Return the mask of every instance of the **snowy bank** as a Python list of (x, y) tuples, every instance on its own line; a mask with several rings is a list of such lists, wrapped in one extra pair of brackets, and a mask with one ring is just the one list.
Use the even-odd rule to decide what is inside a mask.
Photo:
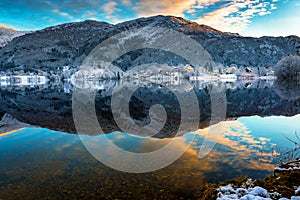
[[(252, 179), (248, 179), (246, 183), (241, 186), (236, 186), (231, 184), (224, 186), (222, 186), (217, 189), (218, 195), (217, 200), (227, 200), (231, 199), (250, 200), (273, 200), (271, 199), (280, 200), (288, 200), (289, 198), (285, 198), (279, 193), (275, 191), (274, 192), (270, 192), (266, 189), (262, 187), (258, 186), (254, 186), (255, 181), (252, 181)], [(298, 187), (295, 191), (295, 195), (290, 198), (290, 200), (300, 200), (300, 187)]]

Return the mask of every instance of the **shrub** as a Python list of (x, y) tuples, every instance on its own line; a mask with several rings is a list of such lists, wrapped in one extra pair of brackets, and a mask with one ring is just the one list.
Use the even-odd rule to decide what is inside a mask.
[(275, 74), (279, 80), (297, 81), (298, 83), (300, 76), (300, 56), (292, 55), (285, 57), (278, 62), (275, 67)]
[(284, 99), (293, 100), (300, 99), (300, 56), (291, 55), (291, 56), (284, 57), (284, 58), (279, 61), (275, 67), (275, 74), (277, 77), (277, 79), (274, 86), (274, 89), (279, 96)]

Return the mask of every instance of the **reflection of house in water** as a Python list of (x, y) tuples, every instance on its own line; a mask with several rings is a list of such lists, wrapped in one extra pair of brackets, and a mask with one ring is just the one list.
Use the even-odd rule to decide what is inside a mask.
[(179, 85), (182, 79), (183, 79), (183, 75), (175, 68), (176, 69), (168, 70), (163, 70), (161, 69), (156, 72), (151, 71), (147, 70), (142, 70), (136, 71), (131, 74), (124, 75), (127, 80), (133, 79), (136, 82), (140, 81), (143, 82), (150, 82), (154, 84), (171, 85)]
[(222, 74), (219, 76), (219, 80), (222, 82), (233, 82), (237, 81), (237, 76), (234, 74)]
[(237, 81), (237, 76), (234, 74), (223, 74), (219, 75), (215, 73), (210, 73), (212, 74), (201, 74), (197, 76), (192, 76), (189, 78), (191, 82), (192, 81), (199, 81), (210, 82), (214, 81), (227, 82), (233, 82)]
[(259, 77), (254, 73), (253, 74), (253, 70), (251, 68), (247, 67), (243, 70), (245, 71), (242, 71), (239, 77), (239, 79), (243, 80), (248, 79), (255, 79)]
[(217, 76), (213, 74), (214, 75), (208, 74), (200, 74), (197, 76), (190, 76), (190, 81), (205, 81), (203, 82), (217, 81), (218, 77), (219, 76)]
[(10, 77), (8, 76), (0, 76), (0, 86), (5, 86), (9, 85), (10, 81)]
[(19, 74), (21, 75), (4, 76), (0, 76), (0, 86), (34, 86), (43, 85), (47, 83), (47, 80), (45, 76), (35, 75), (23, 75)]
[(225, 88), (230, 90), (234, 90), (238, 88), (240, 89), (251, 88), (262, 88), (260, 89), (272, 88), (274, 83), (266, 80), (255, 79), (257, 80), (238, 80), (230, 82), (212, 81), (190, 81), (189, 84), (198, 89), (203, 89), (207, 88), (211, 85), (213, 85), (216, 87), (221, 87), (225, 86)]

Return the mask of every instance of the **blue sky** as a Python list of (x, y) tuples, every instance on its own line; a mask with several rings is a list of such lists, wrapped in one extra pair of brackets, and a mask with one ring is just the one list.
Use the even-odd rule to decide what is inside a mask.
[(266, 35), (275, 36), (300, 35), (300, 0), (115, 0), (111, 1), (83, 0), (77, 0), (73, 1), (67, 0), (49, 0), (44, 1), (32, 0), (16, 0), (12, 1), (6, 0), (0, 0), (0, 25), (11, 27), (20, 30), (35, 30), (63, 23), (79, 21), (90, 19), (101, 21), (106, 21), (114, 24), (120, 22), (140, 17), (152, 16), (157, 14), (180, 16), (199, 23), (209, 25), (222, 31), (236, 32), (246, 36), (261, 36)]

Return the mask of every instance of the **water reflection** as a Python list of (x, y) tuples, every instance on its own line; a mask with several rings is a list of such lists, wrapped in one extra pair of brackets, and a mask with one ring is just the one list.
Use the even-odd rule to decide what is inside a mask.
[[(194, 198), (197, 193), (197, 189), (203, 182), (211, 182), (224, 180), (242, 176), (251, 176), (255, 178), (263, 177), (271, 172), (278, 158), (276, 156), (278, 152), (289, 148), (293, 145), (284, 137), (295, 137), (294, 133), (300, 131), (300, 115), (292, 117), (243, 117), (233, 121), (228, 121), (171, 139), (176, 141), (177, 148), (184, 147), (192, 137), (196, 136), (192, 145), (181, 158), (166, 168), (154, 172), (142, 174), (128, 174), (111, 169), (96, 161), (85, 149), (77, 135), (51, 131), (47, 129), (35, 128), (26, 128), (10, 134), (1, 134), (0, 141), (0, 166), (1, 170), (0, 177), (0, 196), (7, 199), (20, 197), (29, 198), (50, 198), (59, 198), (67, 195), (71, 198), (81, 196), (85, 198), (141, 198), (145, 197), (152, 198), (169, 198), (173, 199), (186, 198)], [(157, 150), (168, 143), (170, 139), (160, 139), (139, 137), (119, 132), (114, 132), (106, 135), (92, 136), (82, 136), (88, 141), (95, 144), (99, 151), (110, 153), (112, 159), (115, 152), (109, 150), (101, 138), (106, 137), (117, 146), (125, 150), (135, 152), (149, 152)], [(209, 132), (208, 138), (213, 138), (214, 131), (218, 130), (219, 126), (223, 126), (222, 134), (213, 150), (204, 159), (199, 159), (199, 153), (205, 134)], [(122, 164), (122, 157), (119, 163)]]
[[(168, 130), (176, 127), (176, 117), (180, 115), (176, 101), (171, 94), (175, 92), (180, 92), (188, 94), (193, 91), (197, 96), (200, 112), (200, 116), (199, 127), (201, 128), (209, 126), (211, 115), (211, 99), (210, 92), (213, 88), (217, 91), (222, 91), (226, 90), (227, 104), (227, 117), (232, 117), (258, 115), (262, 116), (281, 115), (286, 115), (291, 116), (300, 113), (299, 100), (286, 100), (277, 95), (273, 89), (272, 82), (265, 80), (245, 80), (228, 83), (221, 82), (181, 81), (179, 85), (168, 85), (168, 93), (161, 85), (151, 82), (143, 80), (127, 81), (124, 79), (121, 81), (112, 80), (92, 81), (85, 80), (76, 86), (84, 90), (89, 89), (95, 93), (95, 103), (98, 120), (106, 133), (120, 130), (114, 121), (111, 109), (111, 100), (112, 92), (117, 89), (120, 90), (126, 86), (138, 87), (140, 89), (132, 96), (130, 104), (132, 117), (141, 121), (147, 121), (147, 115), (151, 102), (159, 101), (163, 100), (175, 122), (171, 122), (174, 126), (169, 126)], [(44, 85), (31, 87), (17, 87), (9, 86), (0, 88), (0, 116), (8, 113), (19, 120), (26, 123), (55, 130), (70, 132), (77, 132), (73, 123), (72, 104), (72, 93), (74, 89), (74, 83), (68, 81), (64, 82), (57, 81), (55, 82), (48, 82)], [(161, 134), (157, 137), (172, 137), (174, 129), (168, 133)]]
[[(0, 90), (5, 90), (9, 91), (18, 90), (38, 89), (42, 90), (44, 89), (55, 88), (60, 89), (60, 92), (68, 93), (72, 92), (74, 87), (99, 91), (104, 95), (111, 96), (112, 92), (116, 87), (120, 87), (129, 83), (132, 85), (136, 85), (140, 87), (145, 87), (154, 88), (158, 87), (162, 85), (167, 86), (176, 90), (184, 90), (201, 89), (205, 89), (213, 85), (223, 87), (233, 90), (237, 89), (254, 88), (260, 88), (264, 89), (273, 87), (274, 80), (269, 80), (255, 79), (230, 81), (226, 82), (227, 81), (191, 80), (180, 79), (180, 81), (158, 82), (156, 78), (155, 80), (149, 79), (137, 79), (133, 80), (124, 78), (120, 80), (112, 79), (99, 79), (101, 80), (93, 79), (81, 79), (77, 80), (71, 79), (67, 79), (63, 81), (59, 80), (52, 81), (48, 80), (43, 76), (16, 76), (18, 79), (23, 80), (18, 82), (18, 84), (4, 84), (0, 85)], [(27, 84), (27, 78), (29, 82)]]

